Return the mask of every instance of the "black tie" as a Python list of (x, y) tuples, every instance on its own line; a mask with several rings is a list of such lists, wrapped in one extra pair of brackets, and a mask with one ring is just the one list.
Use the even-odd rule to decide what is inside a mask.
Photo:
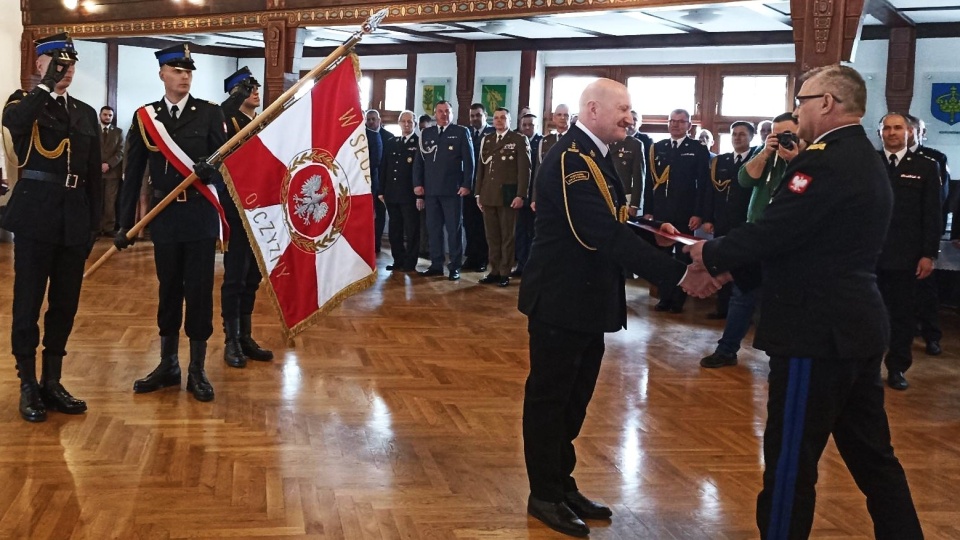
[(108, 133), (108, 129), (109, 128), (105, 127), (103, 129), (103, 134), (105, 137)]
[(739, 167), (742, 162), (742, 155), (738, 154), (736, 157), (735, 162), (735, 166)]
[(66, 110), (66, 101), (64, 96), (59, 96), (55, 98), (57, 99), (56, 100), (60, 106)]
[(672, 143), (672, 147), (675, 151), (678, 147), (678, 142), (675, 140), (673, 140)]
[(497, 137), (496, 142), (499, 144), (501, 142), (502, 138), (502, 134), (498, 134)]
[(895, 154), (890, 154), (889, 159), (889, 169), (892, 171), (896, 169), (897, 165), (897, 155)]
[(170, 110), (170, 114), (172, 118), (172, 119), (176, 120), (178, 119), (178, 115), (179, 109), (177, 105), (173, 105)]
[(438, 130), (438, 136), (442, 136), (443, 130), (444, 132), (444, 127), (439, 127)]

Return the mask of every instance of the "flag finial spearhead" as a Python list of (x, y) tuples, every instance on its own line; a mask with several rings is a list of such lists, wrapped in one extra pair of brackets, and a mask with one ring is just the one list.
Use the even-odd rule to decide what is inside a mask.
[(379, 26), (388, 14), (388, 9), (384, 8), (371, 15), (362, 25), (361, 29), (364, 34), (370, 34), (377, 30)]

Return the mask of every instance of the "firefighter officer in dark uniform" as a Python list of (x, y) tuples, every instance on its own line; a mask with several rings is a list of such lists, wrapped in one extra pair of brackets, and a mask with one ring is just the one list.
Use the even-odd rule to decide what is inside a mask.
[(894, 199), (893, 214), (878, 264), (878, 284), (886, 305), (891, 327), (889, 348), (884, 361), (888, 371), (887, 384), (893, 389), (904, 390), (909, 386), (904, 374), (912, 364), (912, 344), (917, 321), (916, 310), (918, 283), (932, 274), (939, 251), (941, 230), (940, 197), (940, 172), (936, 162), (909, 149), (907, 145), (909, 122), (902, 114), (889, 113), (881, 119), (879, 130), (883, 145), (880, 155), (886, 164)]
[[(261, 348), (252, 336), (252, 317), (257, 293), (262, 277), (258, 264), (253, 252), (237, 206), (224, 189), (220, 197), (231, 231), (229, 246), (223, 254), (224, 274), (221, 290), (221, 312), (225, 337), (224, 361), (232, 367), (244, 368), (248, 359), (258, 361), (269, 361), (273, 359), (272, 351)], [(224, 80), (224, 91), (231, 94), (221, 105), (227, 124), (228, 138), (236, 134), (253, 120), (260, 105), (259, 84), (246, 65)]]
[(413, 193), (413, 167), (419, 147), (419, 139), (414, 130), (414, 113), (405, 110), (397, 117), (401, 132), (400, 136), (388, 138), (384, 141), (382, 162), (380, 168), (379, 196), (386, 206), (390, 222), (389, 237), (394, 262), (385, 269), (396, 272), (415, 272), (420, 246), (420, 221), (419, 208), (423, 205), (422, 198)]
[(528, 513), (554, 529), (572, 536), (586, 536), (590, 531), (584, 520), (610, 518), (611, 509), (581, 494), (573, 477), (576, 459), (573, 442), (580, 432), (599, 372), (604, 351), (604, 332), (617, 332), (626, 325), (625, 271), (636, 273), (662, 287), (673, 287), (682, 281), (701, 297), (718, 288), (702, 268), (685, 272), (685, 266), (640, 238), (624, 223), (628, 216), (626, 197), (607, 145), (626, 136), (624, 127), (630, 123), (630, 98), (625, 85), (603, 78), (587, 87), (580, 99), (579, 120), (545, 156), (536, 178), (537, 188), (536, 231), (529, 259), (521, 281), (518, 307), (528, 318), (530, 372), (526, 382), (523, 409), (523, 439), (526, 468), (530, 486)]
[(762, 312), (753, 346), (769, 354), (767, 421), (763, 438), (764, 463), (763, 486), (757, 501), (757, 524), (762, 539), (804, 539), (809, 537), (814, 517), (819, 460), (831, 434), (841, 457), (866, 498), (876, 540), (921, 540), (923, 535), (904, 471), (893, 451), (879, 370), (889, 335), (889, 327), (875, 272), (894, 204), (887, 172), (861, 125), (867, 98), (865, 81), (854, 69), (834, 64), (808, 73), (795, 100), (799, 137), (812, 143), (788, 164), (780, 188), (760, 219), (733, 229), (726, 236), (686, 248), (695, 262), (702, 262), (712, 274), (733, 270), (740, 286), (748, 287), (762, 277)]
[[(64, 33), (36, 40), (37, 68), (42, 77), (39, 85), (29, 91), (15, 91), (4, 106), (2, 124), (10, 131), (21, 174), (3, 216), (2, 226), (15, 234), (14, 257), (14, 288), (11, 343), (21, 383), (19, 413), (29, 422), (44, 422), (48, 409), (69, 414), (86, 412), (86, 403), (75, 398), (60, 383), (63, 359), (79, 302), (85, 261), (91, 250), (99, 228), (101, 177), (99, 134), (97, 114), (93, 108), (67, 93), (78, 57), (70, 37)], [(38, 384), (36, 370), (36, 349), (40, 343), (39, 318), (45, 295), (48, 305), (44, 320), (42, 374)]]
[[(212, 401), (215, 392), (205, 373), (206, 342), (212, 334), (213, 290), (216, 245), (221, 225), (217, 208), (195, 187), (189, 187), (150, 223), (159, 288), (158, 323), (161, 345), (161, 363), (150, 374), (134, 383), (135, 393), (145, 393), (181, 384), (181, 374), (178, 353), (180, 328), (183, 323), (189, 341), (190, 363), (188, 368), (187, 389), (198, 401)], [(216, 168), (203, 160), (226, 142), (225, 118), (218, 104), (195, 98), (189, 93), (195, 66), (187, 44), (180, 44), (156, 52), (165, 91), (163, 99), (143, 106), (169, 134), (172, 144), (177, 146), (195, 163), (194, 170), (204, 185), (222, 182)], [(121, 228), (113, 242), (118, 249), (123, 249), (134, 243), (125, 236), (134, 221), (144, 171), (149, 165), (155, 203), (163, 198), (185, 179), (147, 132), (145, 122), (135, 113), (128, 137), (128, 152), (121, 198)]]

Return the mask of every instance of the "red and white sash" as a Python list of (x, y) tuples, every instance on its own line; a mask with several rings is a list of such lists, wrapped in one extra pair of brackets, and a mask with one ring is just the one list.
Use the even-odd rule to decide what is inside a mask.
[[(151, 106), (142, 106), (137, 111), (137, 116), (146, 131), (167, 161), (177, 169), (185, 178), (193, 173), (194, 162), (176, 143), (171, 137), (164, 124), (156, 119), (156, 110)], [(205, 184), (198, 178), (191, 185), (196, 189), (214, 206), (218, 213), (220, 221), (220, 232), (219, 237), (224, 249), (229, 239), (230, 229), (216, 190)]]

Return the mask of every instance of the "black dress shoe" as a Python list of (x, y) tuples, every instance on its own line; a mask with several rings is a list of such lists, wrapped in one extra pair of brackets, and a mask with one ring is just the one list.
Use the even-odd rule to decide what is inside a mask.
[(931, 340), (926, 343), (926, 354), (932, 356), (937, 356), (941, 354), (942, 350), (938, 340)]
[(499, 283), (501, 280), (501, 276), (496, 274), (491, 273), (484, 277), (479, 280), (479, 283), (484, 284), (490, 284)]
[(427, 270), (421, 271), (418, 274), (424, 277), (443, 276), (443, 270), (441, 269), (428, 268)]
[(539, 500), (530, 495), (528, 502), (527, 513), (539, 520), (551, 528), (561, 533), (576, 537), (587, 537), (591, 531), (586, 524), (563, 502), (553, 503)]
[(909, 386), (909, 384), (905, 377), (904, 372), (889, 372), (887, 380), (887, 385), (891, 388), (897, 390), (906, 390)]
[(85, 401), (74, 398), (59, 382), (50, 382), (48, 381), (41, 386), (40, 391), (40, 395), (46, 409), (53, 410), (66, 414), (82, 414), (88, 409)]
[(580, 519), (592, 519), (596, 520), (609, 519), (612, 515), (610, 508), (591, 500), (587, 498), (579, 491), (568, 492), (564, 495), (566, 504)]
[(448, 280), (451, 281), (456, 281), (460, 279), (460, 271), (458, 270), (453, 270), (449, 272)]
[(717, 352), (715, 352), (710, 355), (701, 359), (700, 366), (707, 368), (718, 368), (726, 366), (736, 366), (738, 362), (737, 355), (735, 354), (728, 354)]
[(29, 422), (42, 422), (46, 420), (46, 409), (41, 398), (39, 386), (35, 381), (30, 383), (21, 384), (21, 390), (19, 404), (19, 411), (22, 418)]
[(518, 269), (511, 272), (510, 277), (521, 277), (522, 275), (522, 270), (520, 269)]
[(510, 278), (506, 276), (502, 276), (504, 277), (501, 277), (498, 283), (499, 288), (500, 287), (505, 287), (509, 286), (510, 280)]
[(395, 268), (399, 270), (399, 268), (395, 265), (387, 265), (385, 268), (385, 270), (389, 271), (393, 271)]
[(713, 320), (722, 320), (727, 318), (727, 313), (717, 312), (711, 312), (706, 315), (706, 319)]

